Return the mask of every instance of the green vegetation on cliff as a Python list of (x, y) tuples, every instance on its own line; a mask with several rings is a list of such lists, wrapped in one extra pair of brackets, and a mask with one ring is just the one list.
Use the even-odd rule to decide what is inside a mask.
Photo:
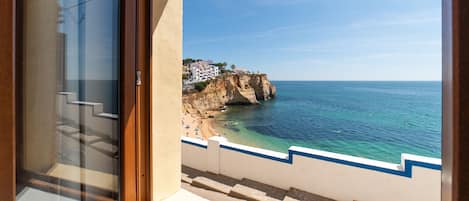
[(208, 81), (204, 81), (206, 82), (199, 82), (194, 84), (194, 88), (198, 91), (200, 92), (204, 90), (208, 85), (210, 82)]

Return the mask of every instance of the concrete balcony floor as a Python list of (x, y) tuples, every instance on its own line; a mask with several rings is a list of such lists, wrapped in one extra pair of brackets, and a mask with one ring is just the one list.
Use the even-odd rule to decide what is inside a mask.
[[(17, 197), (17, 201), (78, 201), (78, 200), (66, 197), (51, 193), (32, 188), (26, 187)], [(208, 201), (208, 199), (203, 198), (195, 194), (183, 189), (181, 189), (175, 194), (169, 198), (165, 199), (165, 201)], [(210, 196), (209, 194), (210, 200), (218, 200), (216, 196)]]
[(208, 201), (210, 200), (201, 197), (184, 189), (180, 189), (179, 191), (169, 198), (165, 199), (165, 201), (201, 201)]
[(27, 186), (24, 190), (17, 195), (17, 201), (77, 201), (77, 200), (70, 198), (51, 193), (32, 188), (28, 187)]
[(183, 182), (182, 185), (182, 190), (188, 191), (188, 192), (196, 195), (202, 197), (207, 200), (218, 201), (243, 201), (245, 200), (235, 198), (222, 193), (197, 187), (195, 187), (187, 183)]

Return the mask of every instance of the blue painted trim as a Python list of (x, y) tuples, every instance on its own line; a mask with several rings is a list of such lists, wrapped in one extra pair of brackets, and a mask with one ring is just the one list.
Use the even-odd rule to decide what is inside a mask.
[(263, 158), (281, 162), (289, 164), (293, 164), (293, 155), (303, 156), (306, 157), (345, 165), (375, 171), (411, 178), (412, 176), (412, 167), (417, 166), (425, 168), (437, 170), (441, 170), (441, 165), (428, 163), (419, 161), (405, 160), (405, 168), (403, 171), (386, 168), (345, 160), (334, 158), (308, 153), (290, 150), (288, 152), (288, 158), (286, 159), (272, 156), (250, 151), (229, 146), (221, 144), (220, 147), (225, 149), (234, 151)]
[(401, 176), (409, 177), (407, 173), (407, 171), (402, 171), (385, 168), (366, 164), (350, 161), (334, 158), (324, 156), (313, 154), (289, 150), (289, 156), (293, 158), (293, 155), (297, 155), (320, 160), (336, 163), (365, 169), (396, 175)]
[(234, 147), (221, 144), (220, 143), (220, 148), (222, 148), (234, 151), (240, 152), (246, 154), (255, 156), (264, 158), (281, 162), (285, 163), (292, 164), (292, 160), (291, 162), (292, 157), (289, 155), (287, 159), (283, 158), (276, 157), (259, 153), (246, 150), (237, 148)]
[(441, 171), (442, 168), (441, 165), (427, 163), (419, 161), (409, 160), (405, 160), (405, 172), (409, 173), (408, 174), (408, 177), (411, 178), (412, 176), (412, 166), (416, 166), (425, 168), (437, 170)]
[(441, 171), (442, 170), (442, 166), (437, 164), (425, 163), (425, 162), (410, 160), (405, 160), (406, 166), (408, 165), (406, 164), (411, 164), (413, 166), (417, 166), (426, 168), (430, 169), (439, 170)]
[(185, 140), (181, 139), (181, 142), (184, 143), (196, 146), (202, 148), (206, 149), (209, 147), (206, 145), (200, 144)]
[[(415, 166), (441, 171), (441, 165), (437, 164), (428, 163), (424, 162), (405, 159), (405, 166), (404, 170), (397, 170), (381, 167), (366, 164), (350, 161), (335, 158), (314, 154), (292, 150), (288, 150), (288, 158), (282, 158), (264, 154), (243, 149), (223, 144), (220, 144), (220, 148), (238, 152), (245, 154), (267, 159), (276, 161), (288, 164), (293, 164), (293, 155), (296, 155), (325, 161), (329, 162), (336, 163), (359, 168), (386, 173), (409, 178), (412, 178), (412, 167)], [(181, 141), (184, 143), (189, 144), (207, 149), (207, 146), (192, 142), (184, 140)]]

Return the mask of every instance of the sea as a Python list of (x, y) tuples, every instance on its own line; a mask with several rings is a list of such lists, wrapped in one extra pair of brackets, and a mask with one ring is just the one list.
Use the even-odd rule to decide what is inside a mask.
[(216, 129), (231, 142), (287, 153), (289, 146), (298, 146), (394, 163), (400, 163), (402, 153), (412, 154), (437, 158), (441, 158), (441, 146), (442, 98), (441, 82), (437, 81), (272, 81), (277, 88), (277, 95), (275, 99), (262, 102), (258, 105), (240, 106), (229, 106), (227, 111), (216, 117)]

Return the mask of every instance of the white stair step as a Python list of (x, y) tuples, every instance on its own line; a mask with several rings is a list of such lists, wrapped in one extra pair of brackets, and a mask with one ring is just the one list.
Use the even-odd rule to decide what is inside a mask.
[(105, 113), (99, 113), (97, 114), (96, 115), (96, 116), (101, 117), (113, 119), (118, 119), (118, 115), (117, 114)]
[(95, 141), (102, 139), (101, 138), (97, 136), (83, 134), (81, 133), (74, 133), (76, 134), (72, 134), (71, 137), (77, 140), (81, 140), (82, 142), (89, 143)]
[(92, 147), (96, 149), (111, 153), (117, 153), (118, 149), (118, 147), (114, 145), (104, 142), (101, 141), (101, 142), (94, 143), (90, 145)]
[(79, 131), (79, 129), (66, 125), (60, 125), (56, 127), (58, 131), (59, 131), (66, 134), (71, 134), (78, 133)]
[(189, 177), (190, 176), (184, 173), (182, 173), (181, 177), (181, 181), (189, 184), (192, 184), (192, 179)]
[(284, 201), (335, 201), (335, 200), (321, 196), (314, 194), (301, 190), (295, 188), (291, 188), (287, 193), (287, 194), (285, 197)]
[(223, 193), (226, 194), (228, 194), (231, 190), (232, 187), (216, 181), (209, 179), (205, 177), (197, 177), (193, 179), (192, 180), (192, 185), (198, 187), (204, 188), (205, 189)]
[(285, 195), (286, 195), (287, 191), (283, 189), (259, 182), (245, 178), (238, 184), (240, 184), (246, 186), (250, 188), (258, 190), (266, 193), (266, 196), (279, 200), (280, 200), (284, 199)]
[(236, 184), (231, 190), (229, 194), (231, 196), (247, 200), (252, 201), (280, 201), (277, 199), (273, 198), (266, 195), (266, 192), (261, 191), (250, 187), (239, 184)]

